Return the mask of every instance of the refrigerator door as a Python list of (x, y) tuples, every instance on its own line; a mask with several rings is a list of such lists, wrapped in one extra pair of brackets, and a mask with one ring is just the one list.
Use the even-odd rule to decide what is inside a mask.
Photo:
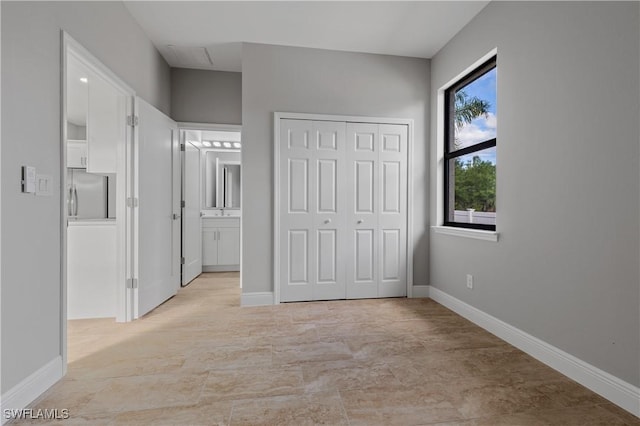
[(74, 217), (80, 219), (98, 219), (107, 217), (107, 178), (104, 176), (88, 173), (83, 170), (75, 169), (69, 170), (70, 176), (69, 182), (72, 188), (71, 192)]

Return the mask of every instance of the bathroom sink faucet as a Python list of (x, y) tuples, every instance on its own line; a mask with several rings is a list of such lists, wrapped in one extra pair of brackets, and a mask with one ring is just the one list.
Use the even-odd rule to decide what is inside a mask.
[(224, 216), (224, 208), (221, 208), (220, 211), (220, 215), (223, 216)]

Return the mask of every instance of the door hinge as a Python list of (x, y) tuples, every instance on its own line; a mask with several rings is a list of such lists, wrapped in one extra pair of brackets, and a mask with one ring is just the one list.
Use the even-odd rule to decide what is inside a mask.
[(180, 142), (180, 150), (184, 152), (185, 150), (186, 152), (186, 145), (183, 141), (181, 144)]
[(138, 116), (134, 115), (131, 115), (127, 116), (127, 124), (130, 126), (134, 127), (138, 125), (139, 124), (139, 120)]
[(183, 257), (181, 257), (181, 264), (185, 264), (185, 258)]
[(181, 201), (181, 206), (182, 208), (186, 207), (186, 204), (184, 200)]
[(135, 278), (131, 278), (126, 280), (126, 288), (133, 289), (138, 288), (138, 280)]
[(138, 207), (138, 198), (134, 197), (128, 197), (127, 200), (127, 207)]

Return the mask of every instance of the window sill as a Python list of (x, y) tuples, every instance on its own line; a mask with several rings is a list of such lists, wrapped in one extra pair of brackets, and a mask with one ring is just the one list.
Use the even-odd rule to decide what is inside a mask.
[(432, 226), (431, 228), (435, 233), (447, 235), (457, 236), (466, 238), (477, 239), (494, 242), (498, 241), (499, 234), (495, 231), (490, 231), (456, 227), (444, 226)]

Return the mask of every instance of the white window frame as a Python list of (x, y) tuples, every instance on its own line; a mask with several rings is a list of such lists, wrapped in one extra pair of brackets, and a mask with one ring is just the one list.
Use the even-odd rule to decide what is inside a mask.
[(463, 70), (438, 89), (436, 103), (436, 124), (435, 157), (432, 166), (435, 170), (435, 187), (431, 186), (435, 193), (436, 207), (435, 224), (430, 227), (434, 233), (439, 234), (497, 242), (499, 238), (497, 223), (495, 231), (482, 230), (467, 228), (444, 226), (444, 158), (445, 130), (444, 125), (445, 91), (488, 60), (497, 55), (497, 48), (494, 48), (475, 61), (469, 66)]

